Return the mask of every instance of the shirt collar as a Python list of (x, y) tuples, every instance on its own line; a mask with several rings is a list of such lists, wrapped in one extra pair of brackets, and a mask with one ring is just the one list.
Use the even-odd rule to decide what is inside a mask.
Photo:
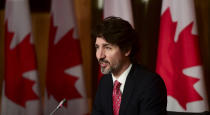
[(132, 65), (131, 63), (128, 68), (118, 77), (118, 79), (115, 78), (113, 74), (112, 73), (113, 84), (115, 80), (119, 80), (117, 81), (121, 83), (120, 90), (122, 92), (123, 92), (125, 83), (127, 77), (129, 72), (130, 72)]

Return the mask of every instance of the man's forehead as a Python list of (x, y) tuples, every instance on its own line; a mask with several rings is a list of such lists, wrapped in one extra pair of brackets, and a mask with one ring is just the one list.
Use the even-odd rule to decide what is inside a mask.
[(97, 37), (96, 40), (95, 45), (109, 46), (118, 47), (118, 45), (107, 42), (103, 37)]
[(104, 44), (111, 44), (109, 43), (102, 37), (97, 37), (96, 39), (96, 43), (95, 41), (96, 45), (97, 43)]

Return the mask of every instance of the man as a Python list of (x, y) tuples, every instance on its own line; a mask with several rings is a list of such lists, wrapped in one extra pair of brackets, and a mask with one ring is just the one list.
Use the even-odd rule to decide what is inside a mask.
[(163, 81), (157, 74), (150, 72), (144, 69), (139, 65), (135, 63), (135, 55), (137, 47), (136, 48), (137, 39), (135, 31), (128, 22), (117, 17), (109, 17), (105, 19), (101, 24), (97, 25), (94, 33), (96, 52), (96, 56), (98, 60), (101, 67), (101, 71), (104, 75), (101, 79), (98, 88), (93, 107), (92, 115), (166, 115), (166, 111), (167, 99), (166, 89)]

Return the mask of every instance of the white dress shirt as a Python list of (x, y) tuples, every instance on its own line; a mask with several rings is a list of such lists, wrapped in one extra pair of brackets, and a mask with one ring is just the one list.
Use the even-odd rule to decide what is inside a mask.
[(117, 80), (119, 80), (117, 81), (121, 83), (120, 90), (122, 94), (124, 89), (126, 79), (128, 75), (129, 71), (130, 72), (132, 65), (131, 63), (128, 68), (116, 79), (116, 77), (112, 74), (113, 83), (114, 85), (114, 81)]

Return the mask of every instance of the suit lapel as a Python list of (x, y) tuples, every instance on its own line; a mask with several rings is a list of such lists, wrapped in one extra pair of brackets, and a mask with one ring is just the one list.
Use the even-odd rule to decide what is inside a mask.
[(130, 72), (129, 73), (125, 83), (124, 90), (122, 95), (121, 106), (120, 104), (120, 109), (119, 113), (122, 115), (124, 113), (125, 113), (126, 108), (130, 99), (129, 97), (130, 97), (133, 91), (134, 87), (133, 78), (134, 78), (134, 74), (133, 74), (135, 69), (135, 65), (133, 65)]

